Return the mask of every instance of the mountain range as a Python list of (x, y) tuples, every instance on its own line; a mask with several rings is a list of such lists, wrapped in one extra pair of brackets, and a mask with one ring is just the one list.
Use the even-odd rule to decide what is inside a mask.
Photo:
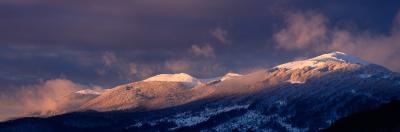
[(332, 52), (308, 59), (290, 62), (273, 67), (246, 74), (228, 73), (222, 76), (208, 79), (200, 79), (185, 73), (169, 74), (160, 74), (141, 81), (134, 82), (99, 91), (88, 89), (74, 92), (69, 94), (70, 98), (81, 100), (69, 106), (67, 110), (61, 110), (46, 112), (39, 112), (33, 116), (0, 123), (0, 131), (108, 131), (321, 131), (329, 128), (339, 120), (361, 112), (377, 109), (383, 105), (400, 99), (400, 75), (381, 66), (371, 63), (341, 52)]

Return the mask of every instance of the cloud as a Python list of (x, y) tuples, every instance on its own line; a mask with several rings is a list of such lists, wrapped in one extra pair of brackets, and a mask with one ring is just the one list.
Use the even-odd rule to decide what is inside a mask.
[(97, 69), (96, 72), (98, 75), (105, 76), (112, 74), (117, 74), (120, 79), (127, 81), (131, 81), (145, 78), (150, 76), (153, 75), (161, 70), (160, 64), (148, 63), (140, 63), (133, 61), (127, 59), (120, 56), (117, 56), (115, 53), (111, 52), (105, 52), (102, 57), (103, 62), (105, 67), (103, 68)]
[(171, 71), (174, 72), (187, 72), (189, 71), (191, 67), (191, 63), (189, 61), (181, 60), (168, 60), (170, 61), (166, 61), (165, 66), (166, 69)]
[(154, 75), (158, 73), (161, 69), (162, 68), (158, 65), (144, 65), (140, 68), (140, 72), (141, 71), (139, 75), (140, 75), (139, 78), (143, 79)]
[(37, 111), (41, 112), (56, 111), (62, 109), (63, 105), (64, 105), (69, 101), (62, 98), (75, 91), (80, 90), (85, 88), (84, 86), (77, 84), (76, 84), (69, 80), (63, 79), (56, 79), (52, 80), (49, 80), (39, 85), (25, 87), (20, 93), (23, 100), (22, 101), (23, 104), (26, 112), (37, 112)]
[(215, 57), (214, 49), (208, 44), (204, 44), (203, 46), (199, 45), (192, 45), (190, 49), (189, 48), (189, 52), (197, 56), (202, 56), (207, 58), (211, 58)]
[(138, 66), (134, 63), (130, 63), (129, 66), (129, 73), (132, 75), (136, 75), (139, 71), (138, 70)]
[(113, 65), (118, 63), (118, 60), (115, 54), (111, 52), (105, 52), (102, 57), (103, 61), (105, 65), (105, 66), (110, 67)]
[(327, 33), (327, 29), (325, 25), (326, 19), (323, 15), (317, 13), (311, 12), (307, 12), (305, 13), (294, 13), (288, 14), (285, 18), (285, 22), (286, 26), (284, 28), (274, 35), (274, 38), (280, 48), (288, 49), (289, 50), (300, 49), (306, 46), (311, 46), (316, 44), (320, 44), (324, 40)]
[(34, 113), (41, 115), (44, 114), (49, 114), (49, 112), (57, 112), (58, 114), (71, 111), (76, 110), (77, 107), (72, 105), (79, 102), (75, 99), (70, 96), (73, 92), (84, 89), (94, 89), (98, 90), (103, 88), (96, 86), (87, 86), (76, 83), (66, 79), (52, 79), (39, 84), (25, 86), (17, 90), (6, 92), (0, 93), (0, 106), (8, 106), (6, 107), (0, 107), (0, 117), (7, 118), (10, 116), (19, 116), (30, 115)]
[(139, 65), (141, 64), (132, 63), (132, 62), (126, 65), (128, 66), (125, 67), (123, 67), (127, 69), (119, 69), (123, 72), (124, 72), (128, 73), (127, 78), (134, 79), (142, 79), (150, 76), (155, 74), (160, 69), (159, 66), (155, 65), (143, 64)]
[[(193, 61), (216, 61), (224, 68), (236, 70), (255, 66), (268, 67), (286, 60), (284, 55), (293, 56), (297, 53), (292, 50), (283, 51), (284, 46), (277, 50), (269, 47), (274, 46), (270, 37), (272, 33), (281, 31), (276, 29), (282, 21), (278, 18), (281, 12), (289, 10), (306, 9), (311, 7), (309, 3), (313, 3), (312, 8), (335, 17), (332, 23), (344, 23), (350, 20), (364, 29), (365, 25), (374, 26), (372, 31), (387, 31), (381, 28), (387, 27), (388, 19), (398, 7), (385, 5), (398, 5), (399, 2), (379, 3), (368, 3), (356, 9), (350, 5), (358, 4), (355, 2), (321, 2), (268, 1), (262, 0), (249, 2), (225, 0), (219, 1), (179, 0), (165, 1), (161, 0), (129, 1), (89, 0), (85, 1), (63, 0), (1, 0), (0, 27), (4, 31), (0, 33), (0, 66), (12, 79), (17, 77), (21, 79), (13, 80), (0, 78), (0, 85), (17, 85), (30, 84), (38, 80), (56, 78), (61, 75), (78, 80), (83, 84), (98, 83), (104, 86), (110, 86), (159, 73), (172, 71), (164, 68), (166, 61), (181, 59)], [(188, 56), (188, 50), (194, 44), (204, 49), (205, 43), (209, 43), (214, 54), (205, 54), (217, 58), (204, 57), (204, 52), (192, 53)], [(303, 16), (306, 24), (311, 16), (301, 12), (293, 13)], [(191, 62), (191, 66), (211, 64), (215, 62)], [(191, 68), (196, 74), (205, 74), (198, 68)], [(284, 30), (289, 32), (290, 26), (286, 26)], [(319, 44), (310, 44), (313, 48)], [(290, 34), (282, 30), (282, 34)], [(267, 38), (268, 46), (264, 45)], [(353, 37), (354, 33), (347, 31)], [(289, 19), (291, 15), (284, 15)], [(388, 7), (383, 10), (379, 7)], [(23, 76), (36, 76), (23, 78)], [(309, 14), (321, 14), (313, 12)], [(336, 6), (341, 8), (330, 8)], [(326, 19), (324, 23), (330, 22)], [(222, 42), (227, 42), (223, 46)], [(236, 45), (226, 45), (231, 43)], [(132, 62), (135, 66), (130, 65)]]
[(341, 51), (361, 58), (373, 63), (379, 64), (389, 68), (390, 69), (396, 71), (400, 71), (400, 60), (395, 58), (400, 58), (400, 11), (394, 19), (392, 28), (390, 34), (385, 34), (373, 33), (366, 31), (352, 31), (345, 29), (341, 29), (337, 27), (333, 28), (329, 28), (325, 23), (326, 19), (322, 14), (305, 12), (307, 13), (297, 13), (289, 15), (286, 19), (286, 27), (279, 32), (275, 34), (275, 38), (277, 45), (286, 49), (287, 50), (291, 50), (295, 49), (300, 50), (304, 50), (315, 53), (323, 53), (333, 51)]
[(347, 31), (335, 31), (332, 37), (332, 41), (328, 49), (331, 50), (337, 50), (345, 52), (362, 58), (366, 60), (374, 63), (383, 65), (391, 69), (396, 71), (400, 71), (400, 60), (396, 59), (400, 57), (400, 33), (392, 33), (391, 35), (373, 34), (364, 33), (362, 34), (353, 34)]
[(227, 40), (228, 34), (229, 33), (225, 30), (221, 28), (215, 28), (215, 29), (211, 31), (211, 35), (222, 44), (226, 44), (229, 43), (228, 38)]

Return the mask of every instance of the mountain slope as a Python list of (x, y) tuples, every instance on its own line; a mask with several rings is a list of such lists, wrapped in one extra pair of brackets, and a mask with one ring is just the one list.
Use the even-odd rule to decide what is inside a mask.
[(381, 106), (376, 109), (360, 112), (344, 118), (337, 121), (334, 124), (324, 131), (329, 132), (343, 131), (362, 132), (375, 132), (390, 131), (397, 132), (395, 131), (400, 131), (400, 101), (396, 100)]
[[(221, 81), (223, 77), (207, 83), (202, 83), (192, 87), (179, 82), (161, 81), (145, 81), (124, 85), (111, 89), (85, 104), (81, 109), (86, 110), (108, 111), (119, 110), (124, 110), (123, 112), (87, 113), (80, 113), (50, 118), (46, 120), (57, 120), (62, 127), (78, 130), (103, 128), (113, 126), (113, 131), (176, 131), (191, 131), (195, 130), (218, 131), (255, 131), (259, 130), (270, 131), (317, 131), (328, 127), (337, 120), (358, 112), (376, 108), (383, 104), (400, 98), (400, 76), (396, 73), (390, 71), (383, 67), (363, 61), (340, 52), (333, 52), (306, 60), (286, 63), (270, 69), (261, 70), (250, 74), (237, 76)], [(104, 124), (91, 123), (91, 118), (106, 120)], [(79, 119), (81, 125), (71, 125), (71, 119)], [(9, 126), (19, 126), (26, 123), (17, 123)], [(45, 130), (47, 125), (38, 125)]]
[(110, 89), (103, 93), (98, 97), (84, 104), (79, 108), (82, 110), (111, 111), (118, 110), (126, 110), (131, 111), (144, 110), (157, 109), (174, 106), (186, 103), (202, 98), (211, 94), (214, 90), (211, 85), (223, 82), (241, 76), (240, 74), (230, 73), (227, 74), (222, 77), (220, 77), (209, 79), (198, 79), (187, 74), (183, 73), (177, 74), (162, 74), (151, 77), (142, 81), (132, 83), (118, 86), (114, 88)]
[[(205, 129), (221, 131), (229, 131), (238, 130), (243, 131), (264, 129), (264, 130), (287, 131), (314, 131), (329, 127), (331, 123), (338, 119), (363, 110), (375, 108), (382, 104), (394, 99), (399, 99), (399, 76), (382, 67), (372, 64), (366, 65), (362, 65), (344, 62), (328, 62), (313, 68), (307, 67), (292, 70), (277, 68), (259, 72), (264, 74), (256, 77), (261, 80), (249, 85), (242, 85), (236, 88), (236, 85), (226, 88), (221, 85), (216, 87), (216, 93), (211, 97), (219, 97), (205, 104), (203, 108), (192, 108), (197, 111), (178, 112), (174, 115), (153, 120), (147, 119), (140, 124), (152, 124), (172, 122), (178, 126), (170, 129), (176, 130), (197, 129)], [(287, 81), (290, 80), (302, 81), (302, 83), (293, 83)], [(367, 77), (360, 75), (370, 75)], [(222, 88), (222, 92), (217, 92)], [(204, 124), (214, 124), (205, 126)]]
[(92, 100), (91, 100), (80, 107), (83, 109), (101, 111), (124, 110), (130, 110), (149, 109), (153, 109), (154, 107), (161, 108), (175, 105), (180, 104), (184, 102), (192, 96), (187, 92), (188, 86), (181, 83), (175, 82), (169, 82), (155, 81), (153, 82), (137, 82), (129, 84), (118, 86), (109, 90)]

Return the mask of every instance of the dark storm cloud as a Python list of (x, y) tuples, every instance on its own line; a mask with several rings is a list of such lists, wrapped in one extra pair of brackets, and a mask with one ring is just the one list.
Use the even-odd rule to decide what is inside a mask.
[[(367, 0), (349, 1), (345, 0), (333, 1), (301, 0), (256, 0), (252, 1), (230, 0), (125, 0), (87, 0), (83, 1), (73, 0), (1, 0), (0, 5), (0, 68), (5, 70), (0, 71), (0, 83), (9, 87), (24, 83), (39, 82), (45, 80), (63, 77), (82, 84), (98, 84), (106, 87), (142, 78), (161, 73), (186, 72), (201, 77), (210, 77), (220, 75), (228, 71), (249, 71), (263, 67), (270, 67), (299, 57), (315, 53), (301, 48), (309, 42), (315, 43), (323, 40), (327, 33), (336, 28), (358, 31), (368, 30), (384, 36), (390, 34), (394, 16), (400, 8), (400, 2), (393, 0), (381, 2)], [(290, 33), (301, 29), (295, 25), (310, 22), (306, 27), (312, 28), (316, 25), (326, 28), (326, 32), (315, 30), (308, 32)], [(300, 42), (293, 50), (288, 50), (288, 46), (283, 43)], [(301, 23), (289, 21), (293, 16), (287, 15), (294, 12), (298, 12), (293, 19)], [(312, 19), (315, 14), (320, 15), (321, 18)], [(302, 12), (311, 12), (303, 18)], [(279, 43), (275, 40), (280, 37)]]
[[(155, 49), (171, 49), (184, 48), (191, 45), (190, 42), (208, 39), (210, 29), (228, 19), (238, 16), (254, 16), (255, 12), (248, 11), (253, 5), (246, 4), (236, 1), (213, 1), (215, 2), (190, 0), (188, 1), (182, 0), (164, 1), (160, 0), (138, 1), (107, 1), (103, 0), (75, 1), (69, 1), (63, 0), (55, 2), (47, 1), (40, 1), (21, 0), (14, 2), (3, 2), (0, 15), (3, 19), (1, 23), (3, 31), (0, 38), (3, 43), (10, 43), (22, 45), (64, 46), (81, 48), (83, 44), (88, 47), (95, 46), (102, 48)], [(267, 2), (264, 2), (263, 7), (267, 7)], [(263, 12), (255, 16), (263, 16)]]
[[(175, 60), (180, 56), (187, 55), (192, 46), (199, 43), (214, 43), (216, 34), (218, 41), (225, 41), (226, 31), (211, 33), (216, 27), (228, 24), (227, 20), (240, 16), (264, 16), (264, 14), (256, 14), (252, 4), (245, 4), (239, 1), (186, 1), (181, 0), (165, 1), (112, 1), (100, 0), (78, 1), (63, 0), (59, 1), (43, 0), (8, 0), (0, 2), (0, 29), (1, 57), (2, 61), (0, 66), (10, 72), (14, 72), (16, 77), (20, 74), (28, 74), (36, 77), (35, 79), (29, 78), (18, 78), (22, 80), (29, 80), (46, 79), (59, 76), (67, 76), (76, 80), (85, 81), (84, 77), (93, 82), (90, 78), (96, 78), (99, 73), (110, 78), (116, 76), (127, 77), (119, 75), (122, 71), (116, 69), (128, 68), (130, 64), (135, 64), (139, 67), (159, 67), (154, 65), (163, 65), (166, 61)], [(122, 64), (116, 63), (117, 66), (103, 66), (102, 57), (104, 53), (111, 53), (118, 57)], [(212, 44), (205, 47), (194, 48), (194, 55), (213, 56)], [(142, 68), (149, 74), (155, 74), (151, 68)], [(256, 2), (261, 3), (259, 7), (266, 7), (269, 2)]]

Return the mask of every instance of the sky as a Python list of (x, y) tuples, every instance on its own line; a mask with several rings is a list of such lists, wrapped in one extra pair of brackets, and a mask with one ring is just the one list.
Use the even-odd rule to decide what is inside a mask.
[(53, 80), (63, 80), (81, 85), (108, 88), (116, 85), (140, 80), (161, 73), (188, 73), (196, 77), (205, 78), (219, 76), (229, 72), (247, 73), (262, 68), (269, 68), (285, 62), (308, 58), (324, 53), (335, 51), (341, 51), (374, 63), (387, 67), (393, 71), (400, 72), (400, 8), (400, 0), (323, 0), (184, 0), (67, 0), (0, 0), (0, 92), (45, 84)]

